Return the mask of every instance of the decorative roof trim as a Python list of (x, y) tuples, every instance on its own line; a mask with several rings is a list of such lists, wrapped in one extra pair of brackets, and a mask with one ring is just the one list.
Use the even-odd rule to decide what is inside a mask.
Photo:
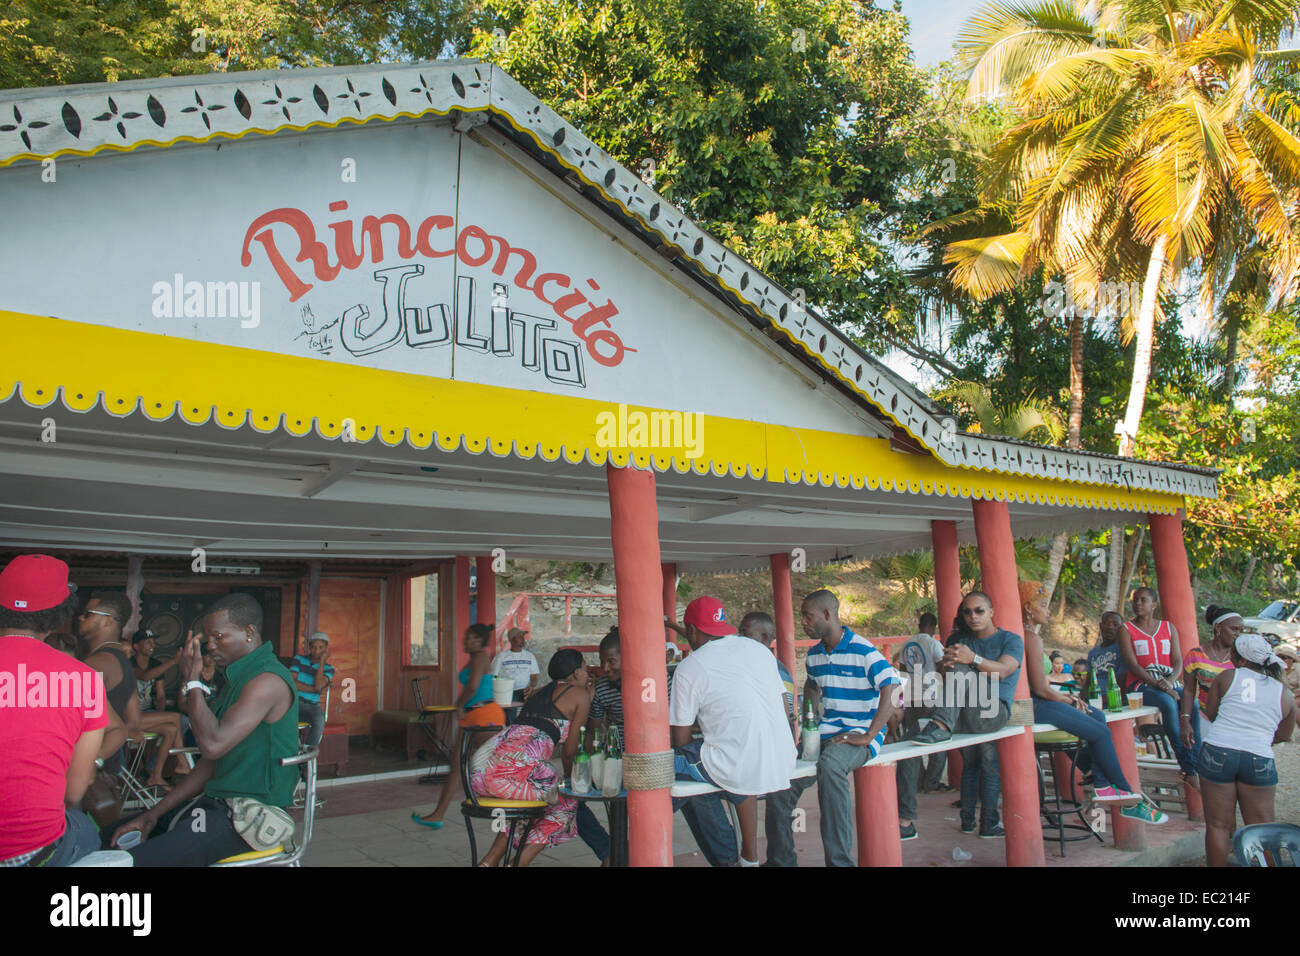
[[(0, 371), (0, 403), (18, 397), (29, 406), (84, 413), (99, 408), (120, 419), (139, 414), (152, 421), (182, 420), (196, 426), (214, 422), (226, 428), (309, 435), (364, 444), (370, 442), (510, 457), (636, 466), (665, 472), (709, 474), (784, 483), (992, 499), (1114, 511), (1172, 513), (1183, 505), (1183, 495), (951, 468), (931, 457), (893, 451), (888, 440), (704, 415), (698, 458), (687, 457), (685, 449), (605, 447), (599, 416), (619, 407), (613, 403), (425, 376), (0, 311), (13, 353), (25, 356), (22, 369)], [(224, 373), (239, 367), (239, 377)]]
[(1121, 484), (1138, 491), (1214, 497), (1215, 476), (1177, 466), (1124, 460), (957, 433), (950, 423), (933, 414), (925, 397), (846, 339), (838, 330), (793, 299), (773, 281), (715, 239), (500, 69), (487, 62), (459, 60), (286, 71), (263, 71), (0, 92), (0, 168), (21, 161), (211, 141), (217, 139), (438, 115), (458, 111), (496, 114), (564, 166), (644, 230), (653, 233), (745, 311), (767, 323), (850, 392), (905, 431), (937, 459), (952, 467), (1078, 482)]

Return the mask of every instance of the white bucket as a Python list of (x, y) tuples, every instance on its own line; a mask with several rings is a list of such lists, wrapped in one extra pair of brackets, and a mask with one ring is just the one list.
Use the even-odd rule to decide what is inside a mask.
[[(494, 679), (493, 690), (493, 701), (504, 708), (512, 705), (514, 690), (514, 683), (512, 679), (503, 679), (498, 677)], [(484, 679), (487, 679), (486, 674)]]

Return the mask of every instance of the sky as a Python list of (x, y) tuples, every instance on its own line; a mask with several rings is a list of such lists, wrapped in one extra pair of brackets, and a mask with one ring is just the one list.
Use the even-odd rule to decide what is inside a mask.
[[(952, 47), (958, 33), (966, 20), (981, 4), (980, 0), (902, 0), (902, 11), (910, 22), (913, 47), (917, 64), (924, 67), (934, 66), (952, 56)], [(889, 7), (888, 2), (879, 2), (880, 7)]]

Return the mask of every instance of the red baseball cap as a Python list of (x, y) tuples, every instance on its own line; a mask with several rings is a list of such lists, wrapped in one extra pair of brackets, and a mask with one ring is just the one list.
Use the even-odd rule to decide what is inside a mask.
[(48, 555), (33, 554), (16, 556), (0, 573), (0, 605), (8, 609), (28, 613), (32, 613), (55, 607), (67, 599), (73, 590), (68, 581), (68, 566), (64, 561)]
[(709, 596), (702, 596), (690, 602), (685, 611), (684, 621), (685, 625), (693, 625), (706, 634), (716, 637), (730, 635), (736, 633), (735, 629), (726, 623), (725, 613), (721, 602)]

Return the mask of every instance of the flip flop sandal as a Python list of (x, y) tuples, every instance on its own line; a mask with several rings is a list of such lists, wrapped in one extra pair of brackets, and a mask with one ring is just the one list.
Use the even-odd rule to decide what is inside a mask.
[(412, 812), (411, 817), (412, 821), (419, 825), (433, 829), (442, 829), (444, 825), (444, 821), (432, 821), (423, 819), (418, 813)]

